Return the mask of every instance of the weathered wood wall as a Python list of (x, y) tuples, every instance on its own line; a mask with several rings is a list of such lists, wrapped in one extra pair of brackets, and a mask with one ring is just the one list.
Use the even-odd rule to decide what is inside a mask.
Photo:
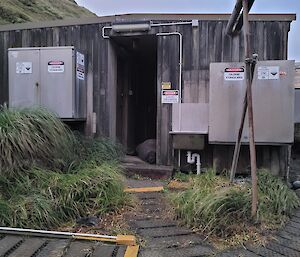
[[(89, 99), (92, 109), (97, 115), (97, 135), (102, 135), (115, 137), (115, 127), (116, 111), (112, 104), (116, 89), (112, 86), (115, 82), (116, 71), (112, 70), (116, 67), (114, 53), (110, 40), (103, 39), (101, 35), (101, 28), (110, 24), (102, 23), (96, 23), (85, 25), (73, 25), (58, 27), (51, 27), (15, 30), (0, 31), (0, 105), (8, 100), (8, 64), (7, 49), (13, 47), (24, 47), (65, 46), (72, 45), (86, 52), (88, 57), (88, 71), (92, 76), (89, 82), (93, 89), (93, 99)], [(148, 33), (153, 34), (160, 32), (170, 32), (177, 31), (182, 33), (183, 37), (183, 102), (197, 102), (208, 103), (209, 66), (210, 62), (220, 62), (243, 61), (243, 39), (241, 35), (231, 38), (225, 35), (226, 19), (222, 20), (200, 20), (198, 27), (194, 28), (189, 25), (171, 26), (154, 28)], [(291, 19), (273, 21), (267, 20), (251, 21), (251, 42), (253, 46), (253, 52), (258, 53), (260, 60), (287, 59), (287, 49), (288, 35)], [(178, 89), (178, 49), (178, 37), (158, 37), (158, 43), (157, 86), (160, 91), (162, 81), (170, 81)], [(171, 105), (161, 105), (160, 94), (158, 93), (157, 133), (158, 139), (158, 164), (172, 164), (172, 150), (169, 132), (171, 128)], [(228, 157), (213, 149), (214, 163)]]

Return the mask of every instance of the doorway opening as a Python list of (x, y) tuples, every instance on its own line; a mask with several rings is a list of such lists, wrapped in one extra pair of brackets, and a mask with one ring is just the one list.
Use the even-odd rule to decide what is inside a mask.
[(157, 101), (157, 37), (154, 35), (144, 35), (142, 36), (120, 36), (112, 37), (113, 42), (117, 59), (117, 92), (116, 135), (118, 140), (122, 143), (126, 150), (127, 155), (137, 155), (136, 147), (148, 139), (156, 142)]

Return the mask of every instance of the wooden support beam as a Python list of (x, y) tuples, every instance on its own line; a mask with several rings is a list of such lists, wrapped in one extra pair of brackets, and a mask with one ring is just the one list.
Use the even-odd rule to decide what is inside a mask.
[(255, 144), (254, 127), (253, 114), (252, 95), (252, 87), (251, 78), (252, 80), (251, 71), (252, 71), (250, 58), (251, 60), (252, 56), (250, 45), (250, 26), (249, 19), (248, 0), (243, 0), (243, 15), (244, 37), (244, 50), (245, 56), (246, 72), (247, 94), (248, 111), (249, 129), (249, 134), (250, 156), (251, 169), (252, 189), (252, 201), (251, 216), (253, 217), (256, 215), (257, 211), (258, 199), (257, 179), (256, 154)]

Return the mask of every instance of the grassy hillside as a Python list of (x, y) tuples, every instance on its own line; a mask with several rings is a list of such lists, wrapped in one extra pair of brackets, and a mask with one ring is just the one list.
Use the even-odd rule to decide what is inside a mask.
[(18, 23), (34, 21), (42, 21), (60, 19), (85, 17), (92, 16), (96, 16), (92, 12), (82, 7), (78, 6), (74, 0), (0, 0), (0, 25), (11, 23)]

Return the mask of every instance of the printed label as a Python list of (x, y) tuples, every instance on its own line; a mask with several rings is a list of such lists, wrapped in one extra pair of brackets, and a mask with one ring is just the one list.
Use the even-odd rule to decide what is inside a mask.
[(162, 103), (169, 104), (178, 103), (179, 101), (179, 90), (162, 90)]
[(279, 78), (279, 66), (261, 66), (259, 67), (258, 68), (258, 79), (261, 80), (278, 80)]
[(76, 75), (79, 80), (84, 80), (85, 78), (85, 59), (84, 55), (79, 52), (77, 52), (76, 57)]
[(32, 62), (17, 62), (16, 65), (16, 73), (19, 74), (32, 74)]
[(63, 73), (64, 71), (64, 62), (62, 61), (49, 61), (48, 64), (48, 72), (51, 73)]
[(226, 68), (224, 72), (224, 80), (227, 81), (239, 81), (244, 80), (245, 76), (245, 71), (243, 67), (239, 68)]

